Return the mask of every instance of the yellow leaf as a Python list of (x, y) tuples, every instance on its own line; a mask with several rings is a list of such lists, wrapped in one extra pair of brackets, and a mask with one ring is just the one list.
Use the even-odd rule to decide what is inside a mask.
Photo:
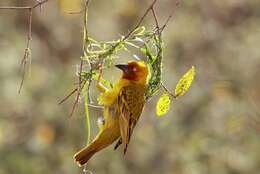
[(195, 68), (193, 65), (190, 70), (185, 73), (179, 81), (177, 85), (176, 86), (175, 91), (175, 95), (176, 97), (184, 95), (187, 91), (191, 85), (193, 81), (195, 74)]
[(159, 99), (157, 103), (156, 110), (158, 116), (160, 116), (164, 115), (169, 111), (170, 107), (170, 101), (171, 103), (170, 96), (167, 94), (169, 93), (164, 92), (166, 93), (163, 93), (161, 97)]

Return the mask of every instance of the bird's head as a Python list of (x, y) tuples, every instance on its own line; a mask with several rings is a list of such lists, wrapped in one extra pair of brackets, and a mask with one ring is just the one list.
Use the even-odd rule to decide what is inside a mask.
[(148, 69), (145, 63), (141, 61), (130, 61), (126, 64), (121, 64), (115, 65), (115, 66), (123, 71), (123, 75), (122, 78), (133, 81), (138, 81), (136, 82), (144, 83), (145, 85), (148, 73)]

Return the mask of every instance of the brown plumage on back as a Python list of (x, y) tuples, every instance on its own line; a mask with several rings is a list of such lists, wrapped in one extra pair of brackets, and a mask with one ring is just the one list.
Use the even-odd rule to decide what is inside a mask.
[(142, 112), (144, 104), (144, 98), (145, 86), (140, 84), (132, 83), (122, 89), (118, 97), (118, 104), (120, 112), (119, 121), (121, 137), (118, 142), (117, 147), (122, 143), (124, 149), (124, 153), (126, 153), (127, 147), (129, 143), (133, 130)]

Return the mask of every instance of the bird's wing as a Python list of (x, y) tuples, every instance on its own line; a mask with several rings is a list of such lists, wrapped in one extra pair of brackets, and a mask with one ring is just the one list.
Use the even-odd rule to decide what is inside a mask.
[(124, 153), (126, 153), (127, 147), (131, 137), (131, 135), (140, 115), (141, 115), (144, 103), (144, 90), (145, 92), (144, 86), (138, 85), (128, 85), (130, 86), (123, 87), (120, 92), (117, 100), (119, 108), (119, 113), (120, 111), (119, 118), (120, 132), (122, 141), (124, 148)]

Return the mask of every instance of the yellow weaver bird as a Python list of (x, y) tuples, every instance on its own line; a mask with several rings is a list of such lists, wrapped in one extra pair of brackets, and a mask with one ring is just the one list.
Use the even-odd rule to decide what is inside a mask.
[(147, 66), (141, 61), (129, 61), (128, 64), (120, 64), (115, 66), (123, 71), (123, 75), (114, 86), (113, 89), (109, 90), (103, 86), (99, 81), (97, 85), (97, 89), (101, 91), (99, 98), (99, 104), (104, 105), (103, 118), (99, 124), (100, 130), (98, 134), (92, 142), (74, 155), (74, 159), (76, 163), (80, 166), (86, 164), (91, 157), (97, 152), (108, 146), (114, 142), (114, 141), (118, 140), (116, 144), (114, 149), (115, 149), (122, 144), (123, 145), (124, 153), (125, 155), (134, 128), (142, 112), (145, 101), (146, 79), (147, 81), (148, 70)]

